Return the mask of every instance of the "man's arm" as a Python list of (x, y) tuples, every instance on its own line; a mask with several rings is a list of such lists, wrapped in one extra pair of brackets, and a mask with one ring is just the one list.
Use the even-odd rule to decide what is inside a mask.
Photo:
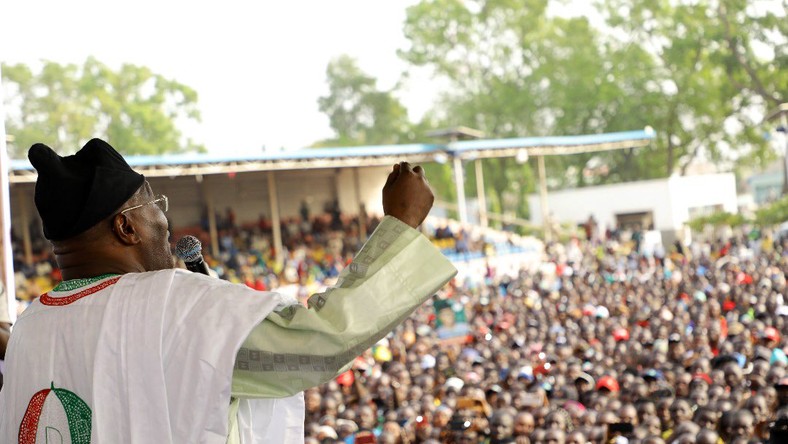
[(308, 307), (294, 306), (270, 315), (249, 335), (239, 351), (233, 376), (232, 395), (239, 397), (285, 397), (327, 381), (348, 367), (354, 358), (383, 337), (454, 276), (456, 270), (440, 252), (415, 229), (424, 219), (434, 199), (420, 168), (412, 169), (404, 163), (394, 167), (383, 191), (384, 210), (387, 215), (354, 260), (341, 274), (337, 286), (310, 298)]
[(344, 270), (336, 287), (310, 297), (309, 307), (293, 306), (268, 316), (247, 338), (239, 351), (233, 376), (232, 396), (245, 397), (279, 397), (288, 396), (326, 381), (345, 370), (354, 358), (382, 338), (448, 281), (457, 271), (420, 233), (395, 219), (387, 216), (350, 266)]

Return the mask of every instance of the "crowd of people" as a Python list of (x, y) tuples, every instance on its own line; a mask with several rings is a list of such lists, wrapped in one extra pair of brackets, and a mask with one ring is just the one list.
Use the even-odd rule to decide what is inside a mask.
[(470, 330), (465, 338), (440, 338), (436, 324), (440, 319), (438, 302), (424, 307), (385, 341), (360, 358), (352, 372), (306, 394), (309, 442), (353, 442), (354, 435), (371, 433), (378, 442), (603, 443), (609, 442), (690, 443), (788, 442), (788, 382), (785, 333), (788, 307), (783, 297), (786, 288), (784, 247), (752, 238), (732, 238), (724, 243), (678, 246), (663, 256), (643, 256), (612, 239), (593, 244), (574, 240), (567, 245), (551, 244), (537, 270), (523, 270), (517, 277), (499, 276), (489, 268), (481, 283), (475, 275), (456, 282), (436, 297), (461, 306)]
[[(351, 369), (334, 380), (306, 392), (306, 443), (588, 443), (713, 443), (788, 442), (788, 359), (785, 354), (788, 307), (785, 297), (788, 249), (785, 244), (742, 235), (714, 243), (680, 244), (643, 255), (619, 237), (610, 235), (588, 241), (575, 238), (567, 244), (548, 244), (539, 258), (512, 275), (489, 265), (480, 272), (462, 274), (386, 338), (356, 359)], [(295, 218), (282, 222), (286, 261), (280, 266), (273, 262), (269, 226), (236, 227), (229, 216), (221, 229), (219, 256), (207, 258), (210, 266), (222, 277), (263, 291), (293, 286), (303, 300), (336, 278), (362, 243), (359, 219), (327, 214), (304, 220)], [(449, 250), (495, 255), (495, 242), (438, 223), (427, 230), (437, 243)], [(34, 297), (59, 278), (53, 263), (43, 254), (35, 266), (26, 268), (20, 298)], [(376, 219), (365, 220), (367, 234), (375, 228)]]
[[(362, 218), (341, 214), (334, 205), (327, 205), (324, 212), (313, 215), (303, 207), (300, 216), (282, 218), (280, 229), (283, 247), (281, 262), (277, 262), (270, 220), (262, 216), (254, 223), (239, 224), (234, 213), (229, 207), (223, 214), (216, 214), (218, 241), (216, 252), (210, 245), (209, 225), (205, 214), (200, 225), (185, 227), (171, 226), (173, 243), (185, 235), (193, 235), (203, 243), (203, 257), (218, 277), (262, 291), (273, 290), (291, 292), (305, 302), (308, 296), (332, 284), (366, 239), (375, 229), (380, 221), (379, 215)], [(533, 249), (533, 243), (512, 234), (474, 228), (465, 229), (450, 220), (431, 218), (424, 224), (423, 231), (446, 255), (461, 258), (480, 257), (498, 252), (521, 251), (524, 244)], [(55, 286), (61, 279), (49, 242), (44, 239), (40, 225), (36, 220), (31, 227), (31, 241), (32, 260), (26, 261), (21, 238), (13, 235), (14, 269), (16, 273), (16, 296), (20, 303), (20, 313), (34, 299)]]

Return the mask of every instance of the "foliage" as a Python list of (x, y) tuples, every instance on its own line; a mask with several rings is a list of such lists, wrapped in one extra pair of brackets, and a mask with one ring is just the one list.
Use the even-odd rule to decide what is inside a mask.
[(725, 226), (736, 227), (751, 223), (761, 227), (769, 227), (783, 223), (788, 221), (788, 195), (782, 198), (758, 209), (755, 213), (754, 218), (749, 218), (741, 214), (733, 214), (722, 211), (696, 218), (688, 222), (691, 229), (697, 232), (702, 231), (706, 226), (719, 227)]
[[(489, 137), (508, 137), (565, 134), (581, 134), (642, 128), (649, 123), (646, 117), (649, 108), (659, 105), (652, 96), (647, 96), (637, 105), (620, 99), (642, 90), (641, 79), (610, 74), (611, 62), (606, 60), (605, 49), (594, 30), (584, 18), (548, 18), (546, 1), (509, 1), (465, 2), (457, 0), (424, 1), (409, 9), (404, 31), (411, 46), (400, 55), (415, 66), (427, 66), (450, 82), (451, 92), (444, 95), (436, 107), (442, 126), (467, 125), (483, 130)], [(531, 165), (519, 165), (512, 159), (489, 159), (484, 162), (490, 207), (495, 212), (513, 211), (520, 217), (528, 216), (525, 194), (536, 189)], [(583, 168), (593, 155), (547, 158), (548, 170), (556, 186), (584, 186), (588, 181)], [(657, 171), (654, 156), (637, 156), (633, 149), (622, 153), (623, 165), (609, 176), (610, 181), (654, 177)], [(637, 69), (642, 69), (640, 58), (625, 59)], [(507, 206), (507, 194), (520, 197), (519, 202)], [(568, 178), (565, 172), (574, 170), (574, 175)], [(620, 67), (624, 60), (615, 62)]]
[[(657, 129), (658, 139), (648, 148), (552, 158), (547, 159), (553, 186), (576, 186), (663, 177), (677, 171), (685, 174), (693, 160), (700, 157), (723, 165), (764, 165), (775, 157), (763, 139), (758, 115), (785, 99), (786, 77), (778, 68), (786, 62), (786, 20), (772, 12), (760, 12), (743, 0), (646, 2), (631, 0), (600, 1), (596, 8), (605, 20), (605, 28), (595, 29), (586, 17), (561, 18), (549, 14), (549, 0), (425, 0), (408, 9), (404, 32), (411, 45), (400, 54), (415, 66), (427, 66), (452, 85), (438, 106), (448, 123), (474, 126), (495, 137), (592, 133), (636, 129), (650, 125)], [(594, 163), (606, 165), (604, 174), (589, 174), (589, 165)]]
[(392, 91), (384, 91), (377, 89), (377, 80), (362, 71), (353, 58), (343, 55), (332, 60), (327, 67), (326, 76), (329, 89), (328, 95), (320, 97), (318, 101), (319, 109), (328, 116), (330, 126), (336, 134), (335, 138), (318, 142), (315, 146), (337, 146), (391, 144), (404, 142), (411, 138), (411, 126), (408, 120), (407, 110), (395, 96)]
[(784, 197), (761, 208), (756, 211), (755, 218), (756, 223), (764, 227), (776, 225), (788, 221), (788, 196)]
[[(447, 202), (456, 202), (457, 194), (454, 184), (453, 173), (451, 166), (447, 164), (443, 164), (434, 162), (422, 164), (426, 176), (432, 188), (437, 200), (441, 200)], [(449, 211), (450, 217), (458, 218), (454, 211)]]
[[(328, 71), (333, 99), (321, 102), (321, 110), (327, 113), (339, 138), (352, 144), (367, 143), (368, 139), (402, 141), (403, 127), (410, 126), (409, 134), (418, 136), (424, 129), (461, 125), (477, 128), (491, 138), (600, 133), (654, 127), (659, 137), (648, 147), (569, 156), (551, 156), (546, 159), (550, 187), (573, 187), (666, 177), (676, 173), (685, 175), (694, 161), (714, 162), (721, 169), (765, 166), (776, 157), (761, 134), (771, 129), (762, 125), (760, 117), (786, 99), (788, 78), (780, 68), (788, 63), (788, 23), (784, 8), (758, 9), (745, 0), (609, 0), (588, 4), (577, 0), (570, 4), (595, 9), (588, 14), (558, 17), (551, 8), (568, 2), (559, 0), (424, 0), (407, 9), (404, 33), (408, 43), (399, 55), (414, 67), (427, 68), (448, 86), (423, 122), (408, 125), (404, 112), (360, 112), (375, 107), (335, 107), (326, 103), (362, 104), (377, 91), (373, 78), (352, 69)], [(512, 211), (523, 218), (527, 212), (524, 195), (535, 188), (531, 165), (519, 165), (512, 159), (484, 159), (484, 170), (489, 209), (501, 213)], [(454, 193), (450, 164), (433, 167), (444, 198)], [(386, 129), (393, 137), (369, 136), (375, 115), (388, 117), (394, 128)], [(466, 165), (465, 195), (475, 196), (475, 176)], [(338, 71), (351, 82), (332, 81)]]
[(695, 218), (689, 221), (688, 225), (693, 231), (700, 232), (707, 226), (718, 227), (728, 226), (733, 227), (737, 227), (748, 223), (748, 219), (741, 214), (734, 214), (723, 211), (719, 211), (711, 214)]
[(199, 121), (200, 115), (197, 106), (197, 93), (189, 87), (154, 73), (144, 67), (125, 64), (115, 71), (93, 58), (88, 58), (82, 66), (45, 61), (40, 71), (34, 72), (29, 66), (22, 64), (2, 66), (7, 114), (7, 132), (15, 137), (10, 153), (12, 157), (23, 158), (28, 148), (36, 142), (46, 143), (62, 154), (73, 153), (92, 137), (103, 137), (124, 154), (157, 154), (204, 149), (190, 140), (184, 140), (177, 124), (183, 121)]
[[(762, 127), (760, 116), (786, 100), (788, 81), (780, 67), (785, 65), (788, 54), (785, 48), (788, 37), (784, 8), (780, 14), (752, 6), (747, 0), (688, 1), (683, 0), (648, 2), (629, 0), (612, 0), (599, 3), (599, 7), (616, 36), (609, 38), (610, 44), (625, 48), (638, 46), (647, 50), (653, 67), (647, 74), (652, 80), (646, 86), (658, 95), (661, 105), (654, 110), (652, 125), (658, 129), (657, 147), (663, 152), (664, 172), (670, 174), (677, 170), (684, 174), (692, 161), (700, 156), (726, 167), (735, 165), (763, 167), (775, 158), (762, 135), (768, 128)], [(634, 71), (628, 75), (643, 75)]]
[[(400, 55), (416, 66), (428, 66), (451, 83), (451, 93), (445, 95), (437, 106), (442, 109), (447, 125), (464, 124), (483, 130), (490, 137), (514, 137), (565, 134), (582, 134), (643, 128), (650, 123), (648, 116), (659, 104), (654, 94), (644, 94), (644, 76), (632, 76), (628, 71), (649, 69), (649, 59), (643, 51), (633, 51), (625, 57), (606, 46), (598, 33), (585, 18), (559, 18), (549, 16), (547, 0), (466, 2), (458, 0), (423, 1), (409, 10), (404, 31), (411, 46)], [(585, 165), (594, 155), (548, 158), (548, 165), (557, 186), (583, 186), (589, 181), (584, 174)], [(655, 177), (654, 156), (636, 156), (633, 150), (613, 155), (623, 158), (621, 167), (611, 172), (610, 181)], [(566, 177), (562, 172), (577, 164), (573, 177)], [(626, 98), (640, 96), (637, 102)]]

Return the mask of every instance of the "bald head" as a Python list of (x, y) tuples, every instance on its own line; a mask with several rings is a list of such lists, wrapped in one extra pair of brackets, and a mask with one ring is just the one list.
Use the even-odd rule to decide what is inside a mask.
[(720, 438), (718, 434), (714, 431), (707, 429), (703, 429), (695, 436), (695, 442), (698, 444), (717, 444)]
[(535, 420), (532, 414), (528, 412), (521, 412), (516, 415), (514, 423), (514, 436), (527, 436), (531, 434), (534, 430), (535, 426)]

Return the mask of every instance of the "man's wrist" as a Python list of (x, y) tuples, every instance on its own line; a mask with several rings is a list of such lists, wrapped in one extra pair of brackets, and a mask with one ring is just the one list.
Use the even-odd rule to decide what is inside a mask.
[(409, 224), (394, 216), (390, 215), (385, 215), (381, 222), (381, 225), (386, 225), (390, 227), (397, 225), (404, 227), (405, 230), (410, 233), (415, 233), (421, 235), (420, 231)]
[(419, 222), (403, 216), (399, 216), (390, 214), (386, 214), (386, 216), (388, 216), (397, 220), (415, 229), (421, 224), (416, 222)]

